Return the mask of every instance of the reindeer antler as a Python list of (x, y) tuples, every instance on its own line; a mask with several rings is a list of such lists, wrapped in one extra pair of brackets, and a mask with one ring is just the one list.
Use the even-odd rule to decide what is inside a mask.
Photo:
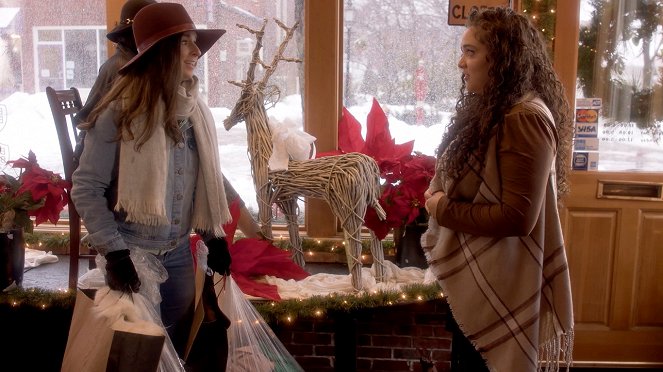
[(255, 69), (257, 64), (261, 64), (264, 68), (264, 64), (260, 58), (260, 50), (263, 47), (262, 40), (264, 36), (264, 31), (267, 23), (267, 19), (264, 19), (261, 28), (258, 30), (253, 29), (245, 25), (240, 24), (236, 24), (237, 27), (246, 30), (250, 33), (254, 35), (256, 39), (256, 43), (252, 52), (252, 58), (247, 71), (246, 79), (241, 82), (233, 81), (228, 82), (232, 84), (244, 89), (253, 83), (255, 78)]
[[(279, 46), (272, 60), (271, 64), (267, 65), (260, 57), (260, 51), (263, 46), (262, 42), (264, 35), (267, 19), (264, 19), (260, 30), (253, 29), (245, 25), (238, 24), (235, 26), (246, 30), (255, 36), (256, 42), (252, 54), (252, 58), (247, 71), (246, 79), (240, 82), (230, 80), (229, 83), (242, 89), (239, 99), (230, 114), (224, 121), (224, 127), (228, 130), (238, 122), (243, 121), (247, 112), (251, 109), (251, 99), (257, 97), (263, 97), (267, 82), (276, 69), (279, 61), (295, 62), (300, 63), (301, 59), (282, 57), (288, 43), (292, 38), (299, 23), (298, 21), (290, 28), (278, 19), (273, 19), (281, 29), (285, 30), (286, 34)], [(255, 69), (259, 63), (265, 70), (264, 76), (256, 84), (255, 79)]]
[(274, 18), (275, 23), (282, 29), (286, 32), (284, 39), (281, 42), (274, 56), (270, 65), (262, 64), (266, 71), (264, 75), (259, 84), (259, 89), (263, 88), (275, 70), (279, 62), (282, 61), (290, 62), (301, 63), (301, 59), (293, 58), (283, 57), (284, 52), (287, 45), (293, 36), (295, 31), (299, 24), (298, 20), (291, 28), (287, 27), (284, 23), (279, 20)]

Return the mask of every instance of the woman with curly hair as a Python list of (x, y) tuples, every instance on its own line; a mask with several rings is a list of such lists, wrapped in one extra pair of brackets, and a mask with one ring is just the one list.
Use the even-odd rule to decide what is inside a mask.
[(455, 114), (439, 147), (436, 174), (426, 194), (426, 208), (430, 213), (429, 228), (421, 238), (428, 262), (447, 298), (451, 311), (450, 326), (455, 329), (452, 345), (452, 370), (535, 371), (542, 367), (557, 371), (560, 361), (570, 364), (573, 333), (573, 323), (570, 279), (557, 206), (558, 199), (569, 191), (567, 178), (571, 149), (572, 125), (570, 108), (539, 33), (527, 18), (507, 8), (489, 8), (471, 13), (461, 44), (461, 56), (458, 65), (462, 72), (462, 87)]

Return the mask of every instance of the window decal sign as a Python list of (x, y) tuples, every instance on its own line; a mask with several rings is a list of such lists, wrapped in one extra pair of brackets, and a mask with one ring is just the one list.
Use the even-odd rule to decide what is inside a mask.
[(453, 25), (464, 26), (469, 16), (474, 9), (478, 9), (501, 6), (506, 7), (510, 7), (510, 0), (457, 0), (449, 0), (448, 20), (448, 24)]
[(599, 158), (599, 142), (598, 135), (600, 111), (602, 107), (602, 100), (599, 98), (580, 98), (576, 100), (575, 119), (575, 133), (572, 170), (598, 171)]

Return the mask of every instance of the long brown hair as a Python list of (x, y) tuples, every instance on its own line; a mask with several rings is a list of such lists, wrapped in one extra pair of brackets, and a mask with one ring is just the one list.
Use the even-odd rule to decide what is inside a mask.
[(454, 179), (458, 179), (472, 152), (483, 162), (488, 144), (496, 128), (503, 120), (507, 112), (528, 93), (533, 92), (539, 96), (551, 111), (555, 122), (558, 137), (556, 163), (558, 198), (570, 191), (567, 178), (570, 167), (570, 156), (573, 127), (571, 112), (563, 87), (554, 70), (543, 40), (539, 32), (527, 18), (508, 8), (497, 7), (471, 12), (466, 26), (475, 30), (477, 40), (488, 48), (489, 68), (488, 81), (482, 94), (472, 94), (466, 91), (465, 82), (461, 84), (460, 97), (456, 104), (456, 112), (452, 119), (437, 151), (441, 168), (446, 175)]
[[(176, 97), (181, 81), (180, 40), (183, 34), (176, 34), (163, 39), (151, 48), (140, 58), (131, 64), (124, 73), (117, 78), (109, 91), (91, 113), (89, 122), (81, 125), (81, 129), (93, 128), (100, 114), (111, 104), (115, 104), (118, 132), (117, 141), (123, 132), (135, 141), (137, 151), (149, 139), (157, 125), (163, 125), (156, 120), (160, 117), (159, 107), (164, 107), (163, 116), (166, 134), (174, 141), (180, 141), (181, 137), (176, 118)], [(136, 119), (144, 120), (145, 126), (137, 133), (132, 133), (131, 124)], [(161, 100), (164, 106), (159, 106)]]

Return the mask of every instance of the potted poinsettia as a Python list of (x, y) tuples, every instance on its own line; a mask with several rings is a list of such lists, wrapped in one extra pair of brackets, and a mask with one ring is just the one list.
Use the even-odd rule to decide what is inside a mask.
[[(25, 254), (23, 232), (31, 233), (35, 225), (48, 221), (54, 224), (58, 222), (60, 213), (69, 200), (66, 190), (70, 187), (70, 183), (61, 178), (58, 174), (42, 169), (38, 164), (34, 153), (30, 151), (28, 157), (6, 162), (14, 168), (21, 170), (17, 178), (6, 173), (0, 175), (0, 288), (4, 291), (22, 284)], [(31, 217), (35, 217), (34, 224)]]
[(413, 151), (415, 141), (411, 141), (401, 144), (396, 144), (390, 133), (388, 119), (375, 98), (367, 118), (366, 139), (364, 140), (361, 133), (361, 125), (345, 107), (342, 117), (338, 124), (339, 142), (339, 151), (321, 154), (323, 156), (341, 153), (358, 152), (371, 156), (379, 166), (383, 182), (381, 186), (382, 190), (379, 201), (386, 213), (386, 220), (380, 220), (374, 210), (369, 207), (365, 216), (365, 226), (372, 230), (379, 239), (383, 239), (392, 231), (398, 247), (398, 239), (403, 237), (407, 226), (428, 221), (424, 207), (425, 203), (424, 195), (434, 174), (436, 161), (434, 157)]
[[(54, 224), (58, 222), (61, 212), (69, 201), (66, 189), (70, 188), (70, 183), (64, 180), (60, 175), (41, 168), (37, 162), (35, 154), (30, 150), (28, 157), (6, 162), (13, 168), (21, 170), (17, 178), (5, 173), (0, 176), (0, 232), (6, 232), (12, 229), (22, 228), (26, 232), (31, 233), (35, 225), (48, 221)], [(35, 217), (34, 224), (30, 217)]]

